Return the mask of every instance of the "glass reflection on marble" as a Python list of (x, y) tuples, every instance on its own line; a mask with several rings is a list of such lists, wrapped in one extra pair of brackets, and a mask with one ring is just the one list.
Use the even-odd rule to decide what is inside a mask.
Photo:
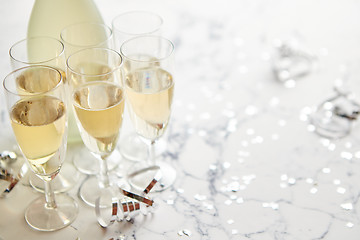
[(335, 139), (344, 137), (350, 133), (353, 123), (357, 118), (360, 113), (360, 104), (351, 98), (350, 94), (342, 91), (338, 88), (335, 88), (336, 95), (326, 100), (319, 105), (314, 113), (310, 117), (310, 121), (315, 127), (315, 132), (321, 136), (326, 138)]
[(287, 40), (283, 40), (275, 39), (274, 43), (276, 51), (274, 56), (273, 65), (273, 70), (276, 78), (279, 82), (283, 83), (286, 88), (292, 88), (296, 86), (296, 81), (308, 75), (315, 70), (316, 62), (316, 56), (311, 52), (303, 47), (296, 39)]

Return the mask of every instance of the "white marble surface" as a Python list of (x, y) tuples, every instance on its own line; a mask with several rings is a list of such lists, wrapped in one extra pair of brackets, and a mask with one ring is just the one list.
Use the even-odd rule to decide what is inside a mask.
[[(306, 117), (306, 113), (316, 105), (331, 95), (333, 83), (347, 72), (353, 89), (359, 96), (360, 60), (360, 2), (353, 0), (296, 0), (286, 1), (282, 0), (168, 1), (163, 0), (147, 1), (97, 0), (98, 6), (108, 24), (115, 15), (127, 10), (144, 9), (155, 11), (164, 17), (165, 27), (164, 35), (173, 40), (176, 46), (177, 71), (176, 78), (176, 93), (172, 118), (166, 137), (168, 147), (165, 157), (177, 170), (177, 180), (173, 187), (159, 194), (153, 195), (160, 206), (154, 214), (146, 217), (138, 216), (131, 222), (116, 223), (105, 230), (97, 225), (94, 210), (81, 202), (77, 197), (77, 185), (69, 193), (79, 201), (80, 212), (75, 222), (65, 229), (50, 233), (37, 232), (28, 227), (24, 219), (24, 211), (27, 205), (40, 194), (32, 190), (24, 180), (7, 199), (0, 199), (0, 236), (4, 239), (121, 239), (185, 239), (294, 240), (324, 239), (329, 240), (358, 240), (360, 235), (360, 127), (356, 123), (350, 135), (340, 140), (324, 139), (315, 134)], [(284, 86), (275, 80), (272, 71), (273, 42), (277, 39), (283, 39), (290, 36), (297, 39), (319, 57), (316, 71), (293, 84)], [(13, 0), (0, 2), (0, 67), (2, 79), (10, 70), (8, 48), (15, 42), (25, 37), (27, 22), (33, 1), (23, 0)], [(1, 129), (0, 150), (9, 149), (14, 142), (4, 110), (4, 100), (1, 92)], [(131, 124), (125, 123), (124, 132), (129, 131)]]

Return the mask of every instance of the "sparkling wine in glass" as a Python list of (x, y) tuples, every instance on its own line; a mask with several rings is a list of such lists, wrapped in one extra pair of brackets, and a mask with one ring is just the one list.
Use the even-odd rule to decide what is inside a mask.
[[(22, 40), (16, 43), (10, 48), (9, 52), (11, 65), (13, 70), (26, 66), (45, 65), (55, 68), (62, 73), (63, 82), (66, 83), (65, 64), (65, 49), (63, 43), (56, 39), (51, 37), (44, 37), (41, 36), (37, 37), (33, 37)], [(65, 161), (63, 165), (61, 173), (57, 177), (52, 184), (55, 192), (65, 192), (75, 185), (79, 179), (79, 174), (80, 174), (71, 162)], [(23, 78), (18, 81), (19, 92), (21, 87), (23, 92), (40, 91), (45, 87), (47, 88), (54, 85), (55, 78), (53, 79), (46, 77), (50, 69), (43, 69), (41, 70), (36, 70), (38, 75), (41, 71), (45, 77), (40, 76), (41, 84), (34, 85), (34, 81), (30, 80), (33, 78), (34, 70), (28, 70), (23, 72)], [(29, 180), (32, 187), (37, 190), (43, 192), (44, 188), (43, 181), (34, 174), (31, 174)]]
[[(104, 48), (88, 48), (75, 53), (68, 58), (68, 70), (73, 91), (72, 96), (72, 102), (77, 122), (81, 137), (85, 145), (99, 163), (94, 166), (98, 168), (98, 180), (94, 177), (90, 177), (81, 185), (79, 193), (83, 201), (91, 206), (95, 206), (95, 202), (98, 197), (102, 199), (110, 199), (109, 203), (111, 203), (111, 198), (114, 194), (109, 178), (107, 161), (117, 147), (118, 138), (123, 119), (124, 105), (125, 105), (123, 88), (121, 86), (122, 77), (121, 70), (122, 58), (118, 53), (112, 50)], [(83, 54), (89, 57), (85, 61), (82, 57)], [(83, 60), (78, 62), (78, 57)], [(117, 159), (118, 163), (122, 159)]]
[[(74, 53), (87, 48), (104, 48), (113, 49), (114, 45), (112, 29), (105, 24), (94, 22), (80, 22), (78, 23), (72, 24), (63, 28), (60, 34), (61, 41), (64, 43), (65, 49), (65, 56), (67, 60), (71, 55), (72, 59), (70, 62), (72, 68), (76, 69), (85, 68), (89, 69), (92, 66), (84, 66), (88, 58), (92, 58), (92, 53), (86, 52), (73, 56)], [(93, 158), (88, 158), (85, 160), (82, 158), (74, 158), (73, 163), (80, 172), (92, 175), (97, 174), (99, 168), (97, 159)], [(78, 140), (82, 141), (75, 121), (74, 113), (72, 111), (69, 116), (69, 133), (76, 135)], [(108, 166), (110, 170), (114, 169), (117, 165), (119, 152), (116, 148), (114, 153), (108, 160)], [(99, 72), (98, 65), (106, 65), (106, 62), (98, 62), (93, 72)], [(100, 61), (104, 61), (102, 57)], [(91, 55), (88, 56), (87, 53)]]
[[(67, 117), (66, 96), (61, 73), (56, 69), (45, 66), (30, 66), (18, 69), (6, 76), (3, 83), (12, 128), (21, 152), (27, 160), (32, 171), (45, 182), (45, 198), (41, 197), (33, 201), (26, 210), (25, 214), (25, 218), (28, 224), (35, 229), (43, 231), (52, 231), (60, 229), (67, 226), (73, 222), (77, 215), (78, 209), (77, 203), (70, 197), (64, 194), (58, 194), (55, 201), (55, 196), (50, 183), (59, 173), (65, 158), (67, 141)], [(44, 79), (48, 79), (47, 85), (43, 85)], [(24, 77), (27, 84), (24, 91)]]
[(124, 42), (121, 48), (121, 53), (124, 59), (124, 63), (125, 81), (124, 85), (131, 119), (136, 132), (148, 146), (148, 160), (135, 163), (128, 175), (130, 185), (140, 190), (144, 189), (158, 171), (161, 172), (162, 177), (154, 189), (154, 191), (161, 191), (172, 185), (176, 177), (176, 171), (172, 166), (164, 161), (159, 161), (155, 162), (154, 151), (155, 143), (165, 132), (169, 122), (174, 91), (174, 80), (173, 76), (174, 68), (173, 54), (174, 48), (172, 42), (164, 38), (157, 36), (140, 36)]
[[(112, 27), (114, 38), (114, 45), (116, 50), (120, 50), (122, 43), (131, 38), (146, 35), (155, 35), (160, 36), (162, 32), (163, 18), (156, 13), (148, 11), (137, 10), (133, 11), (124, 12), (116, 16), (112, 21)], [(120, 139), (120, 152), (127, 160), (138, 161), (146, 159), (148, 153), (146, 145), (138, 136), (135, 131), (130, 131)], [(166, 143), (164, 140), (160, 139), (160, 141), (156, 144), (155, 155), (161, 155), (165, 151)], [(125, 120), (130, 116), (125, 114)]]

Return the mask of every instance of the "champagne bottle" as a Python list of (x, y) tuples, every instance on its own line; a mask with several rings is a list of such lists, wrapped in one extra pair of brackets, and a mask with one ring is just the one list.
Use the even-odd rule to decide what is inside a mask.
[(91, 0), (35, 0), (28, 26), (28, 31), (27, 33), (28, 37), (41, 36), (50, 36), (55, 38), (60, 39), (60, 33), (63, 28), (70, 25), (75, 23), (86, 22), (94, 22), (103, 23), (103, 19), (95, 3)]
[[(92, 0), (35, 0), (29, 20), (27, 33), (27, 37), (46, 36), (52, 37), (60, 40), (60, 34), (62, 29), (70, 25), (83, 22), (104, 23), (103, 19), (94, 1)], [(81, 140), (73, 114), (72, 109), (69, 109), (69, 125), (68, 142), (77, 142)], [(33, 49), (30, 45), (27, 49), (31, 49), (28, 54), (36, 54), (42, 51), (50, 51), (44, 46), (40, 49)], [(65, 72), (66, 69), (59, 69)]]

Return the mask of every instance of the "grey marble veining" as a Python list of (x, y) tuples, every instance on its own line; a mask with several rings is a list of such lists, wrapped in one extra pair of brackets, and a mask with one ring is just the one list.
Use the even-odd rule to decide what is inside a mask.
[[(161, 193), (151, 195), (159, 205), (153, 213), (146, 216), (138, 215), (130, 221), (116, 223), (104, 230), (97, 224), (94, 210), (81, 202), (77, 195), (77, 185), (68, 192), (78, 200), (80, 209), (78, 218), (71, 226), (53, 233), (36, 232), (25, 224), (24, 211), (27, 205), (40, 194), (32, 189), (25, 178), (8, 199), (0, 199), (0, 238), (9, 239), (171, 239), (298, 240), (320, 239), (333, 240), (356, 240), (360, 238), (360, 131), (358, 121), (353, 126), (350, 135), (338, 140), (327, 139), (317, 135), (308, 118), (316, 105), (332, 95), (334, 83), (348, 70), (350, 84), (354, 94), (360, 96), (358, 81), (360, 61), (360, 26), (359, 3), (351, 0), (341, 1), (263, 1), (187, 1), (169, 2), (158, 0), (152, 2), (112, 1), (96, 1), (107, 23), (120, 12), (136, 9), (154, 10), (164, 17), (165, 23), (164, 35), (173, 40), (176, 48), (176, 62), (175, 95), (171, 120), (165, 136), (167, 147), (165, 152), (161, 157), (177, 169), (177, 179), (173, 186)], [(276, 80), (273, 70), (276, 41), (293, 37), (317, 56), (317, 68), (307, 76), (283, 84)], [(3, 3), (0, 9), (1, 31), (6, 32), (1, 39), (1, 68), (4, 77), (9, 70), (7, 51), (10, 45), (24, 36), (29, 9), (23, 8), (17, 12), (16, 1)], [(10, 130), (1, 94), (1, 139), (0, 150), (12, 147), (15, 142)], [(70, 146), (68, 162), (74, 157), (90, 157)], [(122, 159), (123, 170), (132, 163)], [(128, 127), (125, 131), (131, 131), (131, 123), (124, 123)], [(26, 4), (31, 8), (31, 2)]]

